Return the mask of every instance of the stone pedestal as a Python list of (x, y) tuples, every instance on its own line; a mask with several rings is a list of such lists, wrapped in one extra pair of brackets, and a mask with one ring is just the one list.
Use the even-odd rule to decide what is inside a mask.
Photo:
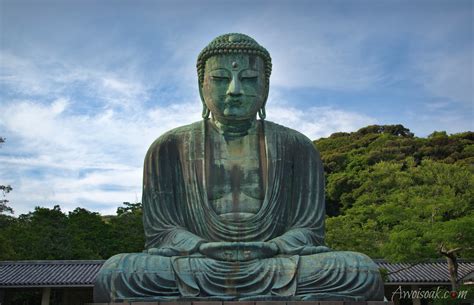
[(87, 303), (84, 305), (393, 305), (393, 302), (375, 301), (162, 301), (158, 302), (134, 302), (112, 303)]

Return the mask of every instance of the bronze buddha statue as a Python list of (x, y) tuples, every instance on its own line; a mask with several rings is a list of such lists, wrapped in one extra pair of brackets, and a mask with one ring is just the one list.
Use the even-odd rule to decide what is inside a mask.
[(197, 62), (200, 95), (203, 103), (203, 120), (165, 133), (152, 144), (145, 158), (143, 188), (143, 207), (146, 250), (142, 253), (119, 254), (112, 257), (104, 264), (97, 278), (94, 290), (95, 302), (128, 300), (142, 301), (180, 299), (213, 300), (269, 300), (273, 299), (318, 300), (383, 300), (383, 283), (376, 264), (366, 255), (353, 252), (335, 252), (324, 245), (324, 220), (325, 216), (323, 168), (319, 154), (310, 140), (299, 132), (265, 120), (265, 106), (269, 90), (269, 80), (272, 66), (269, 52), (247, 35), (232, 33), (217, 37), (200, 54)]

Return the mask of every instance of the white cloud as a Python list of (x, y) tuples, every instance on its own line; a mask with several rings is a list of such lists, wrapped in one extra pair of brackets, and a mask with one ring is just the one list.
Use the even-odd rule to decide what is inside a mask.
[(76, 114), (68, 114), (67, 107), (74, 102), (61, 97), (49, 105), (45, 105), (31, 101), (18, 101), (3, 106), (3, 110), (0, 114), (2, 133), (9, 135), (9, 140), (2, 148), (0, 175), (16, 188), (9, 196), (18, 214), (32, 209), (34, 205), (46, 205), (52, 202), (61, 203), (67, 210), (81, 204), (82, 201), (101, 203), (108, 212), (123, 201), (131, 201), (140, 196), (142, 164), (146, 150), (156, 137), (170, 129), (199, 119), (200, 103), (174, 105), (167, 107), (156, 107), (131, 114), (127, 113), (120, 113), (109, 110), (92, 115)]
[(53, 115), (58, 115), (60, 114), (68, 107), (69, 103), (69, 99), (62, 97), (64, 98), (60, 98), (54, 101), (51, 106), (51, 111)]
[(51, 92), (51, 82), (45, 80), (48, 76), (48, 74), (42, 76), (36, 64), (32, 63), (32, 62), (9, 53), (1, 51), (0, 56), (0, 81), (6, 88), (13, 89), (18, 93), (23, 94), (27, 93), (32, 94)]
[(302, 46), (288, 49), (278, 41), (270, 44), (274, 50), (272, 54), (275, 65), (272, 77), (272, 83), (277, 86), (292, 88), (305, 87), (309, 87), (333, 90), (360, 90), (367, 89), (376, 84), (383, 79), (380, 69), (377, 64), (361, 57), (363, 56), (352, 50), (361, 48), (358, 44), (349, 48), (345, 45), (339, 45), (326, 41), (320, 37), (315, 37), (310, 43), (303, 44), (299, 41), (286, 42)]
[(434, 96), (448, 98), (456, 102), (461, 102), (474, 107), (474, 66), (472, 50), (458, 50), (450, 53), (445, 52), (441, 53), (426, 54), (424, 53), (415, 55), (415, 60), (416, 64), (415, 69), (418, 73), (414, 74), (415, 80)]
[(285, 105), (278, 105), (267, 110), (268, 119), (297, 130), (304, 134), (312, 140), (328, 136), (335, 132), (349, 132), (354, 131), (360, 128), (376, 122), (374, 118), (362, 114), (329, 107), (312, 107), (301, 109)]
[[(147, 148), (157, 136), (172, 128), (198, 120), (200, 115), (200, 102), (176, 104), (166, 107), (157, 107), (130, 115), (125, 115), (108, 110), (94, 115), (71, 114), (66, 110), (74, 103), (69, 99), (61, 98), (47, 106), (30, 101), (25, 101), (7, 104), (0, 116), (1, 125), (14, 141), (15, 146), (3, 145), (0, 160), (3, 166), (0, 172), (1, 176), (9, 178), (8, 183), (14, 186), (14, 192), (8, 195), (18, 213), (28, 212), (36, 205), (61, 204), (66, 211), (87, 203), (93, 204), (103, 213), (112, 213), (122, 201), (133, 201), (141, 197), (142, 162)], [(268, 118), (273, 121), (297, 129), (313, 139), (328, 135), (336, 131), (350, 131), (373, 122), (372, 118), (359, 114), (326, 107), (314, 107), (304, 110), (277, 103), (268, 110)]]
[(472, 106), (468, 105), (464, 108), (459, 107), (457, 108), (453, 107), (453, 102), (449, 100), (434, 100), (426, 104), (426, 111), (421, 112), (412, 110), (409, 110), (404, 113), (402, 123), (406, 126), (412, 126), (417, 125), (416, 135), (424, 137), (430, 134), (434, 131), (445, 131), (450, 134), (474, 130), (474, 122), (472, 118), (473, 111)]
[(132, 67), (135, 63), (126, 61), (124, 65), (113, 70), (105, 66), (88, 66), (82, 63), (62, 60), (58, 58), (49, 59), (31, 55), (22, 57), (5, 51), (0, 51), (0, 82), (4, 88), (20, 96), (45, 100), (62, 97), (67, 94), (71, 94), (78, 89), (83, 95), (92, 99), (93, 103), (116, 107), (122, 107), (126, 109), (137, 107), (149, 99), (148, 93), (149, 89)]
[(165, 106), (150, 99), (150, 82), (141, 81), (133, 66), (124, 61), (120, 69), (111, 69), (101, 65), (91, 66), (66, 61), (60, 57), (50, 60), (38, 60), (35, 56), (23, 57), (2, 51), (0, 66), (2, 72), (0, 80), (2, 87), (17, 98), (3, 98), (0, 116), (0, 134), (8, 138), (0, 153), (2, 183), (13, 184), (15, 191), (8, 195), (17, 213), (29, 212), (35, 205), (61, 204), (67, 210), (86, 203), (94, 204), (107, 214), (123, 201), (133, 201), (140, 197), (142, 164), (147, 148), (159, 135), (172, 128), (193, 122), (200, 118), (201, 106), (199, 100), (191, 103), (169, 94), (167, 96), (173, 104)]

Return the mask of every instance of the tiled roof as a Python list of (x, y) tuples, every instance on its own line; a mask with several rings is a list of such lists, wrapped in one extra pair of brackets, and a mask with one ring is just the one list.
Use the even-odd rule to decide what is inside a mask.
[(5, 287), (13, 288), (18, 287), (82, 287), (93, 286), (94, 281), (99, 270), (104, 262), (103, 260), (91, 260), (83, 261), (79, 260), (49, 261), (44, 260), (42, 261), (0, 261), (0, 288)]
[[(376, 262), (380, 268), (386, 269), (388, 272), (388, 276), (387, 283), (449, 283), (449, 274), (447, 262), (443, 260), (413, 264), (405, 263), (391, 263), (381, 260), (376, 260)], [(458, 280), (466, 277), (474, 272), (474, 261), (458, 261)]]
[[(31, 287), (92, 287), (96, 276), (100, 268), (104, 262), (103, 260), (69, 260), (61, 261), (57, 260), (55, 261), (0, 261), (0, 288)], [(428, 262), (416, 264), (398, 263), (391, 263), (381, 260), (375, 260), (379, 267), (388, 270), (389, 274), (386, 284), (413, 283), (449, 283), (449, 274), (446, 261), (442, 261)], [(458, 273), (459, 279), (466, 277), (474, 272), (474, 261), (459, 261)]]

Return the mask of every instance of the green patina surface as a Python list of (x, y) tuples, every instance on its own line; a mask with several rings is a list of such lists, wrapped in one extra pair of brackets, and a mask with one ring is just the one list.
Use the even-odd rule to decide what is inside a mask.
[(143, 189), (144, 227), (147, 238), (144, 253), (118, 254), (107, 261), (101, 270), (94, 289), (95, 301), (193, 299), (202, 300), (273, 300), (277, 299), (306, 300), (383, 300), (383, 285), (376, 265), (365, 255), (353, 252), (335, 252), (324, 246), (324, 180), (321, 160), (311, 141), (303, 135), (293, 130), (265, 120), (265, 110), (272, 64), (269, 53), (250, 37), (242, 34), (226, 34), (216, 38), (200, 53), (197, 64), (200, 96), (203, 102), (203, 121), (172, 130), (158, 138), (151, 146), (145, 158)]

